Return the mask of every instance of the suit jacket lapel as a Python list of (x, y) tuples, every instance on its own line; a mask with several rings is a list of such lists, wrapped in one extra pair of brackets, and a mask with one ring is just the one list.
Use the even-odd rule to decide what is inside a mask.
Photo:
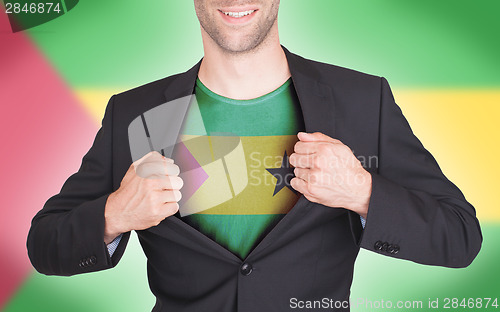
[(302, 111), (305, 124), (306, 132), (321, 132), (333, 137), (335, 128), (335, 103), (332, 91), (330, 87), (322, 82), (322, 78), (319, 73), (314, 68), (310, 66), (310, 61), (306, 61), (301, 57), (290, 52), (283, 46), (285, 52), (291, 73), (294, 86), (297, 93)]
[(201, 63), (202, 59), (200, 61), (187, 71), (178, 75), (166, 89), (164, 92), (166, 102), (172, 101), (185, 96), (191, 95), (194, 93), (194, 89), (196, 80)]

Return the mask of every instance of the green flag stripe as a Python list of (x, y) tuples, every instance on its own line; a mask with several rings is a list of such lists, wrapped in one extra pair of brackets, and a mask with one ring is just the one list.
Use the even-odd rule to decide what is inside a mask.
[(184, 218), (186, 222), (228, 249), (236, 253), (240, 258), (244, 258), (249, 252), (260, 240), (265, 234), (277, 224), (284, 214), (252, 215), (222, 215), (196, 214)]

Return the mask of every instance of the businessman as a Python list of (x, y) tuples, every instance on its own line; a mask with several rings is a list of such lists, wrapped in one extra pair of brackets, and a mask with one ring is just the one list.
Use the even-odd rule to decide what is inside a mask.
[[(27, 242), (29, 257), (34, 267), (43, 274), (68, 276), (112, 268), (117, 265), (125, 249), (132, 230), (136, 231), (148, 262), (148, 277), (151, 290), (157, 299), (152, 311), (293, 311), (292, 298), (305, 301), (330, 299), (330, 310), (347, 310), (354, 263), (360, 247), (388, 256), (425, 264), (464, 268), (472, 262), (481, 247), (482, 237), (475, 211), (456, 186), (444, 176), (435, 160), (414, 135), (396, 103), (386, 79), (344, 68), (304, 59), (280, 45), (277, 20), (279, 0), (194, 0), (194, 6), (200, 23), (204, 50), (204, 58), (187, 72), (165, 78), (111, 97), (94, 144), (83, 159), (80, 169), (66, 181), (60, 193), (51, 198), (33, 219)], [(162, 155), (159, 147), (137, 159), (131, 154), (130, 124), (163, 104), (186, 112), (180, 128), (172, 121), (160, 123), (197, 157), (187, 138), (195, 136), (206, 138), (210, 150), (215, 153), (216, 142), (228, 142), (237, 136), (245, 160), (235, 168), (228, 158), (224, 164), (225, 175), (209, 175), (203, 184), (187, 200), (181, 147), (170, 155)], [(195, 94), (198, 109), (178, 100)], [(200, 208), (196, 213), (181, 214), (185, 204)], [(215, 205), (211, 204), (226, 192), (229, 198)], [(203, 130), (195, 121), (203, 120)]]

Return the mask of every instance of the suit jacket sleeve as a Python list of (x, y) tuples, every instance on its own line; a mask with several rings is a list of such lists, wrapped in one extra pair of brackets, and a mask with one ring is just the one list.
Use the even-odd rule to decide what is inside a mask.
[(38, 272), (48, 275), (61, 275), (66, 276), (111, 268), (116, 266), (123, 253), (131, 232), (124, 234), (114, 254), (111, 258), (104, 242), (104, 209), (108, 196), (113, 190), (112, 165), (112, 127), (113, 103), (113, 96), (107, 106), (101, 129), (98, 132), (91, 148), (84, 157), (78, 172), (72, 175), (65, 183), (59, 193), (48, 200), (42, 209), (33, 217), (27, 240), (28, 255), (32, 264)]
[[(359, 243), (361, 247), (383, 254), (424, 264), (452, 267), (465, 267), (471, 263), (479, 251), (482, 243), (482, 236), (474, 207), (468, 203), (459, 189), (445, 177), (434, 158), (422, 145), (412, 132), (400, 109), (395, 102), (387, 80), (381, 77), (381, 102), (380, 113), (378, 169), (372, 173), (372, 191), (365, 228), (362, 232), (358, 230)], [(351, 215), (351, 221), (355, 219)]]

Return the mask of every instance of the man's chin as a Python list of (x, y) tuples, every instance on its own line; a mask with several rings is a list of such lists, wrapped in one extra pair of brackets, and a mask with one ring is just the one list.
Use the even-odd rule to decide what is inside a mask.
[(239, 38), (229, 38), (221, 42), (217, 43), (218, 45), (224, 52), (232, 54), (243, 54), (251, 52), (257, 50), (262, 43), (262, 41), (245, 39)]

